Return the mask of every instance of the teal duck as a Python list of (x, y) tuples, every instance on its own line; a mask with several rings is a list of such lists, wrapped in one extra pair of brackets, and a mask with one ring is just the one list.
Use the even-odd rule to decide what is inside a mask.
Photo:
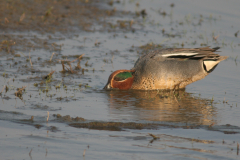
[(203, 48), (171, 48), (152, 51), (140, 57), (136, 62), (133, 68), (129, 70), (124, 69), (115, 71), (110, 75), (107, 83), (104, 89), (117, 89), (126, 90), (130, 89), (143, 90), (172, 89), (180, 89), (184, 88), (189, 84), (202, 79), (214, 70), (218, 64), (220, 62), (228, 58), (227, 56), (221, 56), (215, 53), (220, 47), (213, 48), (205, 47)]

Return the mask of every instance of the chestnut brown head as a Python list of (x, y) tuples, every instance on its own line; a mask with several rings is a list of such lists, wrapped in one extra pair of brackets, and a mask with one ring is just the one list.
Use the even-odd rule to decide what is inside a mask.
[(108, 81), (104, 88), (105, 89), (114, 89), (127, 90), (131, 88), (134, 78), (134, 74), (133, 76), (134, 71), (132, 70), (118, 70), (114, 72), (113, 72), (109, 77)]

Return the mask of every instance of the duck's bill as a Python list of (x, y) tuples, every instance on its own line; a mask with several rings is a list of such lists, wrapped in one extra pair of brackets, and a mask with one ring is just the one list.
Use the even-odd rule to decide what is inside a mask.
[(108, 82), (108, 85), (107, 83), (103, 89), (110, 90), (111, 88), (111, 86)]

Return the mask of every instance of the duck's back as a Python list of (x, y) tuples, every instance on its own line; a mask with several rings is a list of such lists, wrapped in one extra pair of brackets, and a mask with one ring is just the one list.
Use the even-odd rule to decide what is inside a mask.
[(184, 49), (165, 49), (161, 50), (153, 51), (139, 58), (135, 64), (133, 70), (135, 70), (134, 76), (135, 76), (133, 84), (131, 88), (134, 89), (148, 90), (155, 89), (178, 89), (183, 88), (187, 85), (203, 78), (211, 72), (217, 65), (221, 61), (227, 58), (214, 53), (218, 48), (214, 48), (204, 47), (206, 48)]

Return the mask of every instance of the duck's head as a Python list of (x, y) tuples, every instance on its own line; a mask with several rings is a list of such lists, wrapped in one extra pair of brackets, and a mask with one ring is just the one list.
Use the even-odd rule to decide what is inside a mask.
[(130, 89), (133, 83), (134, 77), (134, 70), (119, 70), (115, 71), (110, 75), (107, 83), (104, 88), (105, 89), (115, 89), (126, 90)]

